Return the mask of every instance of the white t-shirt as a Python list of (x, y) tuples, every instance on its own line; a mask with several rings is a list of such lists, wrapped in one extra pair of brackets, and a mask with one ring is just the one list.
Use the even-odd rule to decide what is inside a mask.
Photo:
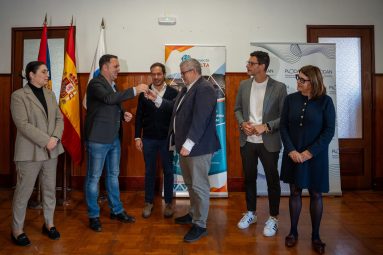
[[(265, 94), (267, 83), (269, 78), (267, 78), (264, 82), (258, 83), (253, 79), (250, 96), (249, 113), (249, 121), (255, 125), (257, 125), (262, 124), (263, 106)], [(262, 136), (251, 135), (247, 137), (247, 142), (256, 143), (263, 143)]]

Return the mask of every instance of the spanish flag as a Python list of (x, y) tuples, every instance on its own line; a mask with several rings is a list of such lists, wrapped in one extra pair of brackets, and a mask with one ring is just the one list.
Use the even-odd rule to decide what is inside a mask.
[(51, 70), (50, 63), (50, 57), (48, 44), (47, 31), (47, 15), (46, 15), (44, 20), (43, 29), (41, 37), (39, 52), (38, 57), (38, 61), (41, 61), (45, 63), (49, 72), (49, 80), (47, 86), (48, 89), (52, 90)]
[(63, 114), (64, 122), (64, 130), (62, 138), (62, 143), (67, 152), (69, 153), (74, 163), (80, 165), (82, 158), (82, 152), (80, 128), (80, 99), (76, 66), (74, 34), (74, 28), (71, 23), (69, 30), (67, 45), (64, 60), (64, 68), (60, 94), (59, 106)]

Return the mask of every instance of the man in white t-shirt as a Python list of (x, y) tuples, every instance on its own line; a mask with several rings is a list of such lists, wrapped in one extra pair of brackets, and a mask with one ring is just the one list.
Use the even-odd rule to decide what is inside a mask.
[(266, 236), (274, 236), (278, 229), (278, 219), (280, 199), (280, 185), (278, 169), (278, 164), (279, 152), (281, 148), (281, 143), (279, 131), (279, 123), (284, 99), (287, 93), (285, 84), (272, 79), (266, 73), (270, 60), (268, 53), (260, 51), (256, 51), (251, 53), (246, 66), (248, 74), (253, 77), (241, 82), (238, 92), (234, 111), (240, 128), (240, 149), (244, 174), (246, 197), (247, 211), (239, 222), (238, 227), (242, 229), (248, 228), (250, 224), (257, 222), (256, 208), (257, 198), (257, 179), (258, 171), (257, 166), (259, 158), (263, 166), (266, 177), (268, 189), (270, 215), (265, 225), (263, 233)]

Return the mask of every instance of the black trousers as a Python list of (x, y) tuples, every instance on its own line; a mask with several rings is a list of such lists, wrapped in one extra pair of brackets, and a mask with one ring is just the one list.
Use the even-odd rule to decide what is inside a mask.
[(279, 175), (278, 170), (278, 164), (279, 152), (271, 152), (267, 151), (263, 143), (251, 143), (247, 142), (244, 146), (240, 148), (241, 155), (244, 174), (246, 198), (247, 210), (250, 211), (256, 211), (257, 199), (257, 192), (258, 158), (259, 158), (264, 168), (268, 188), (269, 208), (271, 216), (277, 216), (279, 213), (280, 196), (281, 192)]

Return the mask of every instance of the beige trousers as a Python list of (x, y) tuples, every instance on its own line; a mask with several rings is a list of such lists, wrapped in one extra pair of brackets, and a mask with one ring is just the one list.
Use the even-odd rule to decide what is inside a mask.
[(54, 213), (56, 202), (56, 176), (57, 158), (43, 161), (19, 161), (15, 162), (17, 175), (17, 181), (16, 188), (14, 193), (12, 209), (13, 215), (12, 229), (15, 231), (23, 231), (27, 205), (33, 190), (37, 178), (41, 173), (42, 202), (45, 224), (48, 226), (53, 224)]
[(189, 213), (193, 218), (192, 222), (197, 225), (203, 228), (206, 228), (207, 218), (208, 218), (210, 193), (210, 185), (209, 181), (208, 174), (211, 164), (212, 154), (205, 154), (205, 155), (190, 157), (186, 157), (180, 156), (180, 165), (183, 178), (186, 185), (188, 189), (190, 200), (190, 209)]

